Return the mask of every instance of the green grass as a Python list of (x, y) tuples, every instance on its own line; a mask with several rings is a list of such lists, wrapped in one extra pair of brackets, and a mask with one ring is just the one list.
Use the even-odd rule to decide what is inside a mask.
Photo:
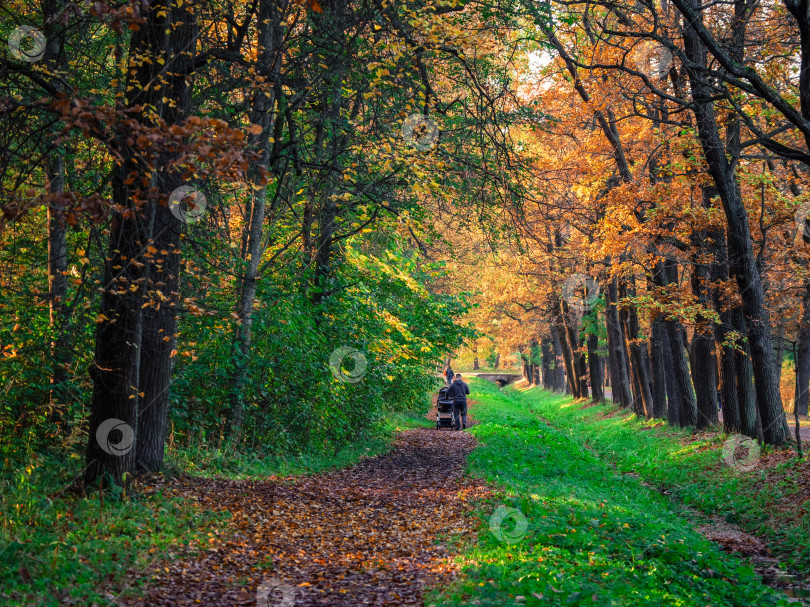
[[(540, 394), (524, 396), (501, 392), (489, 382), (473, 380), (471, 386), (476, 403), (473, 414), (480, 423), (470, 428), (481, 444), (469, 457), (469, 473), (500, 485), (502, 493), (480, 507), (482, 526), (476, 542), (464, 547), (459, 558), (464, 572), (458, 581), (429, 595), (427, 605), (590, 605), (609, 606), (776, 605), (780, 596), (762, 584), (751, 568), (696, 534), (673, 510), (660, 494), (645, 487), (634, 477), (622, 476), (567, 435), (542, 422), (535, 407), (545, 411), (560, 406), (566, 398)], [(490, 517), (499, 505), (517, 509), (525, 516), (528, 528), (521, 540), (511, 543), (498, 539), (489, 527)], [(514, 519), (505, 519), (507, 536), (517, 531)]]
[(394, 412), (386, 414), (381, 425), (374, 429), (374, 432), (332, 453), (317, 453), (294, 455), (273, 455), (261, 456), (248, 453), (234, 453), (228, 450), (199, 447), (181, 449), (168, 454), (168, 465), (177, 470), (200, 477), (253, 478), (275, 475), (287, 476), (313, 474), (332, 469), (350, 466), (364, 457), (373, 457), (389, 450), (397, 432), (418, 427), (430, 427), (434, 423), (421, 415)]
[(610, 404), (584, 408), (572, 404), (570, 397), (553, 397), (535, 388), (522, 393), (513, 389), (508, 389), (512, 398), (542, 415), (580, 446), (585, 446), (623, 472), (634, 472), (644, 481), (666, 490), (684, 503), (705, 513), (716, 514), (767, 540), (775, 554), (790, 568), (806, 574), (810, 571), (810, 518), (797, 509), (794, 497), (801, 488), (799, 462), (793, 457), (769, 470), (779, 481), (766, 480), (766, 471), (760, 470), (740, 474), (726, 465), (722, 458), (723, 434), (694, 436), (687, 430), (673, 428), (660, 422), (642, 421)]
[[(201, 509), (194, 500), (158, 493), (137, 492), (129, 496), (120, 491), (92, 492), (87, 498), (65, 490), (81, 473), (81, 457), (69, 458), (34, 454), (20, 470), (7, 460), (0, 474), (2, 526), (0, 530), (0, 605), (114, 605), (115, 597), (137, 579), (153, 562), (189, 554), (221, 535), (227, 535), (228, 513), (215, 514)], [(334, 453), (305, 456), (264, 458), (195, 449), (172, 452), (168, 458), (168, 473), (184, 472), (196, 475), (235, 478), (260, 478), (272, 475), (310, 474), (355, 463), (363, 457), (376, 455), (389, 449), (397, 430), (432, 425), (430, 420), (412, 415), (389, 414), (374, 435)]]

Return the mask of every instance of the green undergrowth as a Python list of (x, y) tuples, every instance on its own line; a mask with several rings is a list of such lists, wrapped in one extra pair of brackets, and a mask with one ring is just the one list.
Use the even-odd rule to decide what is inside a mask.
[[(767, 541), (773, 553), (786, 567), (805, 574), (810, 572), (810, 521), (801, 505), (796, 503), (801, 487), (802, 464), (793, 456), (765, 471), (760, 467), (748, 472), (737, 471), (724, 462), (722, 448), (727, 436), (722, 433), (694, 435), (688, 430), (673, 428), (660, 421), (641, 420), (611, 404), (582, 407), (582, 403), (575, 403), (568, 397), (553, 395), (535, 388), (524, 392), (508, 388), (511, 397), (541, 415), (577, 444), (584, 446), (615, 466), (620, 472), (636, 474), (643, 480), (670, 493), (674, 498), (706, 514), (718, 515)], [(763, 455), (773, 452), (771, 448), (763, 448)]]
[[(481, 443), (468, 459), (468, 473), (501, 486), (501, 493), (483, 505), (478, 513), (483, 523), (475, 543), (463, 546), (458, 557), (463, 569), (459, 580), (429, 595), (427, 605), (506, 605), (693, 606), (721, 606), (778, 605), (785, 597), (764, 586), (752, 568), (701, 537), (682, 520), (659, 493), (642, 485), (638, 479), (620, 474), (566, 435), (543, 422), (534, 407), (557, 408), (563, 399), (544, 394), (524, 396), (501, 392), (494, 384), (473, 380), (471, 386), (475, 403), (472, 413), (479, 423), (470, 429)], [(511, 513), (493, 533), (492, 526), (498, 513)], [(522, 516), (527, 527), (521, 534)], [(501, 506), (518, 510), (504, 511)]]
[(397, 432), (418, 427), (429, 427), (434, 424), (421, 415), (398, 412), (391, 412), (385, 416), (381, 423), (372, 431), (334, 451), (281, 455), (261, 455), (248, 450), (235, 453), (226, 449), (202, 448), (197, 447), (180, 449), (169, 453), (169, 465), (175, 470), (202, 477), (251, 478), (274, 475), (282, 476), (312, 474), (352, 465), (364, 457), (373, 457), (389, 450)]
[[(33, 454), (21, 468), (6, 460), (0, 475), (0, 512), (3, 516), (0, 531), (0, 605), (114, 605), (118, 596), (153, 563), (190, 554), (222, 534), (227, 534), (228, 514), (201, 510), (195, 500), (158, 491), (144, 491), (147, 485), (160, 486), (161, 476), (135, 481), (128, 493), (114, 487), (103, 492), (91, 491), (82, 496), (73, 487), (74, 480), (81, 478), (82, 458)], [(377, 455), (389, 449), (398, 430), (431, 425), (429, 420), (412, 415), (391, 413), (374, 433), (335, 453), (266, 458), (258, 458), (248, 453), (226, 455), (222, 452), (189, 449), (170, 452), (166, 474), (187, 473), (194, 475), (234, 478), (261, 478), (274, 475), (309, 474), (353, 464), (366, 456)]]

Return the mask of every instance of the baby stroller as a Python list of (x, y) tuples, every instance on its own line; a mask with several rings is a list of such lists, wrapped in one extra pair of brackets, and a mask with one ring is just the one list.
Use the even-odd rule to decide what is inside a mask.
[(436, 429), (438, 430), (444, 427), (455, 428), (455, 424), (453, 412), (453, 400), (446, 397), (450, 387), (446, 386), (440, 389), (437, 401), (437, 412)]

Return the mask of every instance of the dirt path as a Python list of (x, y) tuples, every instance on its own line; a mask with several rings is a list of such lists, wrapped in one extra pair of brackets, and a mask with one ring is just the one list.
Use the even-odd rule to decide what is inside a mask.
[(485, 495), (484, 485), (463, 476), (466, 458), (476, 441), (468, 433), (419, 429), (401, 433), (392, 451), (340, 471), (297, 479), (250, 482), (193, 479), (189, 481), (206, 508), (229, 510), (233, 515), (226, 538), (212, 538), (210, 549), (198, 558), (164, 562), (147, 576), (152, 578), (144, 598), (131, 598), (123, 605), (256, 605), (266, 607), (422, 605), (423, 589), (455, 574), (453, 565), (447, 561), (447, 549), (436, 540), (457, 534), (472, 535), (476, 526), (470, 502)]

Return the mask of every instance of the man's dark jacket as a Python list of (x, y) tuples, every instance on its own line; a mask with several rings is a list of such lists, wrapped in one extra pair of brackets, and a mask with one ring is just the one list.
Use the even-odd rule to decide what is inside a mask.
[(467, 397), (470, 393), (468, 385), (462, 380), (455, 380), (451, 385), (448, 390), (446, 397), (455, 401), (463, 402), (467, 402)]

